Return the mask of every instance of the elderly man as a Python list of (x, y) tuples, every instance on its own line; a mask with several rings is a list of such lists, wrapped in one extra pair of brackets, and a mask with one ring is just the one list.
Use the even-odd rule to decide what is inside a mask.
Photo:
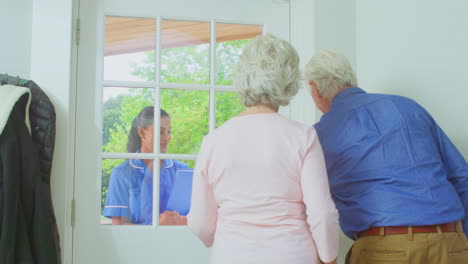
[(310, 86), (315, 104), (324, 114), (321, 119), (315, 126), (324, 152), (332, 195), (340, 216), (340, 225), (345, 234), (356, 241), (347, 256), (347, 263), (422, 263), (426, 264), (457, 263), (468, 263), (468, 243), (465, 233), (468, 228), (468, 164), (447, 136), (425, 109), (412, 100), (405, 97), (381, 94), (370, 94), (358, 87), (355, 75), (347, 59), (342, 55), (328, 50), (317, 54), (306, 64), (305, 75)]

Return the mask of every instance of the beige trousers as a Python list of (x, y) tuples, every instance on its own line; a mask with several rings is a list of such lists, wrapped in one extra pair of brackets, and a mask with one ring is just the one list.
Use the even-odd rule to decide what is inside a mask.
[(468, 242), (467, 238), (463, 232), (460, 220), (457, 224), (457, 232), (421, 233), (412, 234), (409, 227), (409, 234), (370, 236), (359, 238), (353, 245), (346, 257), (346, 264), (417, 264), (468, 264)]

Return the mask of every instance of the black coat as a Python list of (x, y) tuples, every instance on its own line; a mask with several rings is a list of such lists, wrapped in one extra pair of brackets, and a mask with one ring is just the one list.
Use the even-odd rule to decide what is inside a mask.
[[(3, 130), (0, 135), (0, 264), (60, 264), (60, 251), (57, 228), (50, 195), (50, 166), (40, 161), (38, 149), (34, 140), (34, 133), (40, 140), (42, 131), (37, 121), (32, 121), (35, 114), (31, 114), (31, 127), (33, 138), (29, 133), (24, 120), (28, 95), (24, 94), (16, 103)], [(33, 97), (31, 104), (32, 113), (37, 113), (33, 110), (34, 92)]]
[(48, 97), (36, 83), (32, 81), (29, 81), (23, 86), (30, 89), (32, 97), (29, 112), (32, 138), (39, 152), (40, 166), (41, 175), (42, 179), (48, 183), (50, 182), (50, 178), (51, 172), (55, 141), (56, 119), (56, 115), (54, 107)]

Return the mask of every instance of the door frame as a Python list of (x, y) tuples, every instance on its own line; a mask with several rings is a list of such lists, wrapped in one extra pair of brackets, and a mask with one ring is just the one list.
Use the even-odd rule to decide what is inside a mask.
[[(60, 235), (63, 241), (62, 256), (62, 262), (65, 264), (73, 264), (73, 235), (75, 193), (75, 169), (76, 139), (77, 129), (76, 124), (77, 120), (76, 116), (77, 104), (77, 88), (79, 53), (78, 45), (79, 37), (80, 0), (73, 0), (72, 21), (73, 25), (72, 32), (73, 34), (71, 46), (71, 65), (70, 102), (69, 116), (71, 126), (69, 134), (69, 146), (68, 155), (70, 158), (68, 168), (66, 192), (66, 205), (65, 233)], [(307, 60), (310, 58), (315, 51), (315, 31), (316, 23), (315, 19), (316, 1), (306, 0), (270, 0), (274, 2), (290, 2), (290, 33), (289, 37), (290, 43), (295, 46), (301, 59), (300, 64), (301, 69), (303, 69)], [(295, 98), (291, 101), (291, 119), (307, 124), (312, 125), (317, 119), (318, 113), (313, 104), (308, 88), (304, 85)]]

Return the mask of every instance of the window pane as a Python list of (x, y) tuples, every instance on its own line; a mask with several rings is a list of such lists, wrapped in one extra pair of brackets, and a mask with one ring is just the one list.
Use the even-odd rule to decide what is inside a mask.
[[(184, 154), (197, 154), (203, 138), (208, 132), (209, 91), (189, 90), (161, 89), (161, 108), (165, 110), (169, 114), (170, 118), (169, 128), (171, 133), (171, 137), (164, 137), (163, 126), (161, 129), (161, 152)], [(163, 118), (160, 125), (164, 126)]]
[(162, 29), (161, 44), (162, 48), (161, 53), (161, 83), (180, 83), (205, 84), (209, 84), (210, 27), (210, 23), (204, 22), (185, 21), (167, 20), (163, 20), (162, 25)]
[(238, 114), (246, 109), (244, 105), (241, 102), (237, 92), (216, 92), (216, 127), (218, 127), (228, 120), (232, 117), (237, 116)]
[[(139, 144), (129, 141), (129, 135), (133, 120), (145, 107), (154, 105), (154, 89), (150, 88), (131, 88), (109, 87), (105, 87), (103, 91), (103, 120), (102, 149), (105, 152), (116, 152), (120, 153), (131, 152), (135, 152), (140, 149)], [(146, 126), (153, 124), (153, 121), (149, 120), (147, 121), (143, 120)], [(135, 138), (135, 133), (133, 133), (133, 138)]]
[(101, 214), (101, 224), (114, 225), (123, 224), (152, 225), (152, 184), (152, 176), (153, 160), (149, 160), (131, 159), (127, 160), (119, 159), (104, 159), (102, 163)]
[(244, 46), (252, 39), (259, 35), (262, 35), (263, 27), (254, 25), (228, 24), (221, 24), (217, 23), (216, 28), (216, 85), (232, 85), (232, 81), (235, 71), (235, 67)]
[(156, 24), (154, 19), (148, 19), (121, 17), (106, 16), (106, 23), (105, 41), (104, 52), (104, 80), (132, 81), (153, 81), (155, 74), (155, 61), (154, 56), (156, 33)]

